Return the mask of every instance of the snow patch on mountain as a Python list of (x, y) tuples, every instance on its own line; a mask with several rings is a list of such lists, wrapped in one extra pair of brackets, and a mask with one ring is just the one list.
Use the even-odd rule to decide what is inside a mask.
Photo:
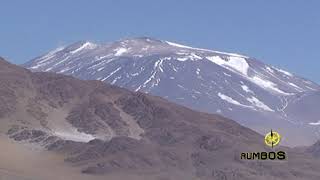
[(271, 68), (267, 66), (266, 65), (266, 70), (271, 73), (274, 73), (274, 70)]
[(229, 77), (231, 77), (233, 76), (227, 73), (223, 72), (223, 74)]
[(66, 47), (59, 47), (51, 51), (39, 59), (38, 63), (43, 63), (45, 61), (54, 57), (56, 53), (64, 49)]
[(200, 71), (202, 71), (198, 68), (197, 67), (196, 74), (199, 75), (200, 75)]
[(225, 64), (231, 67), (245, 75), (248, 75), (249, 64), (247, 62), (244, 58), (236, 57), (231, 57), (233, 56), (229, 57), (229, 60), (227, 64)]
[(76, 49), (72, 51), (70, 51), (71, 54), (75, 54), (85, 49), (95, 49), (93, 48), (97, 47), (97, 45), (93, 43), (89, 42), (84, 43), (83, 45)]
[(207, 59), (214, 63), (224, 67), (229, 67), (243, 74), (244, 75), (248, 76), (248, 73), (249, 65), (245, 59), (241, 57), (228, 57), (228, 60), (225, 60), (223, 59), (219, 56), (208, 56)]
[(253, 96), (252, 96), (249, 98), (246, 99), (255, 106), (261, 109), (268, 111), (274, 112), (274, 110), (272, 109), (257, 98)]
[(277, 70), (278, 71), (288, 76), (292, 77), (294, 75), (292, 74), (291, 73), (286, 71), (282, 69), (276, 68)]
[(163, 60), (164, 62), (165, 58), (160, 58), (159, 60), (155, 62), (154, 67), (155, 70), (159, 70), (158, 69), (162, 72), (164, 71), (162, 65), (163, 67)]
[(116, 49), (115, 48), (115, 52), (114, 56), (120, 56), (129, 51), (127, 50), (129, 49), (121, 47)]
[(200, 59), (198, 60), (202, 59), (202, 57), (195, 54), (196, 53), (191, 53), (190, 56), (192, 59)]
[(172, 46), (180, 48), (189, 49), (201, 51), (211, 52), (219, 54), (231, 56), (236, 57), (247, 58), (246, 56), (234, 53), (230, 53), (218, 51), (210, 50), (208, 49), (196, 48), (184, 45), (172, 42), (166, 41), (164, 41), (168, 44)]
[(106, 77), (101, 80), (101, 81), (105, 81), (106, 80), (114, 74), (120, 70), (121, 70), (122, 67), (118, 67), (117, 69), (112, 72)]
[(186, 90), (188, 89), (183, 86), (179, 84), (177, 86), (182, 89), (185, 90)]
[(179, 47), (180, 48), (193, 49), (195, 48), (189, 46), (183, 45), (177, 43), (166, 41), (166, 43), (172, 46)]
[(299, 91), (302, 92), (304, 90), (295, 84), (290, 82), (289, 81), (289, 85), (293, 86), (294, 87)]
[(51, 62), (45, 62), (55, 57), (57, 52), (58, 52), (64, 49), (64, 47), (59, 47), (49, 52), (45, 55), (41, 57), (37, 60), (37, 63), (33, 66), (29, 68), (32, 69), (36, 69), (46, 65)]
[(308, 124), (310, 125), (316, 126), (320, 125), (320, 120), (316, 122), (312, 122)]
[(285, 95), (292, 95), (292, 93), (288, 93), (283, 91), (278, 88), (276, 84), (272, 82), (265, 79), (263, 79), (257, 76), (253, 76), (255, 77), (250, 78), (250, 80), (261, 87), (262, 87), (268, 90), (272, 90), (274, 92), (279, 93)]
[(141, 85), (137, 88), (136, 87), (135, 91), (139, 91), (142, 87), (148, 87), (146, 86), (150, 83), (152, 83), (150, 87), (149, 85), (149, 90), (154, 87), (159, 85), (158, 84), (160, 83), (160, 78), (156, 78), (156, 76), (158, 72), (159, 69), (162, 73), (163, 71), (162, 64), (164, 60), (165, 59), (161, 59), (157, 61), (156, 61), (154, 65), (154, 70), (149, 78)]
[(245, 92), (250, 93), (254, 93), (249, 87), (245, 85), (241, 85), (241, 87)]
[(185, 61), (190, 60), (194, 61), (197, 60), (201, 60), (202, 58), (203, 57), (196, 55), (198, 54), (192, 53), (187, 54), (185, 53), (175, 53), (181, 56), (179, 57), (177, 57), (176, 60), (181, 61)]
[(227, 102), (235, 105), (244, 107), (248, 108), (252, 108), (253, 107), (242, 104), (241, 103), (226, 95), (219, 92), (218, 95), (221, 99)]
[[(259, 86), (267, 90), (271, 90), (274, 92), (279, 93), (285, 95), (293, 95), (290, 93), (288, 93), (281, 90), (276, 86), (278, 85), (268, 80), (260, 78), (261, 77), (255, 76), (251, 77), (248, 75), (248, 71), (250, 67), (246, 60), (246, 59), (239, 57), (229, 57), (227, 61), (223, 59), (219, 56), (208, 56), (207, 59), (216, 64), (226, 68), (229, 70), (233, 71), (234, 70), (241, 73), (243, 75), (251, 81), (258, 85)], [(244, 89), (245, 91), (248, 89)]]
[(55, 134), (56, 136), (61, 138), (61, 139), (74, 141), (77, 142), (88, 142), (95, 139), (96, 138), (92, 135), (80, 132), (75, 129), (72, 129), (72, 132), (70, 129), (67, 131), (58, 131), (54, 132), (54, 136)]

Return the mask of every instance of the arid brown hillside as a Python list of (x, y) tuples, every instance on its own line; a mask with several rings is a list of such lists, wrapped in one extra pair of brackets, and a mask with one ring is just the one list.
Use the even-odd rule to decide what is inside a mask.
[(275, 179), (280, 180), (311, 179), (318, 180), (320, 176), (320, 164), (308, 154), (300, 153), (285, 147), (277, 147), (288, 152), (288, 159), (284, 161), (244, 161), (239, 159), (241, 152), (271, 150), (263, 145), (263, 137), (255, 132), (221, 116), (197, 112), (169, 102), (161, 98), (139, 93), (135, 93), (96, 81), (83, 81), (67, 76), (50, 73), (34, 73), (11, 64), (2, 59), (0, 59), (0, 145), (7, 148), (5, 153), (0, 156), (0, 179), (4, 178), (13, 180), (30, 179), (130, 179), (181, 180), (207, 179), (224, 180), (256, 180)]

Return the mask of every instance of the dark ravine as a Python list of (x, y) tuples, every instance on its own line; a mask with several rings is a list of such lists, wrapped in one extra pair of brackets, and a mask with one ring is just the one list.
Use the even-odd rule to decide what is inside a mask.
[(54, 72), (69, 75), (86, 80), (98, 80), (125, 88), (134, 91), (139, 91), (162, 97), (170, 101), (199, 111), (211, 113), (218, 113), (258, 132), (264, 134), (272, 128), (278, 130), (285, 137), (283, 143), (290, 146), (311, 145), (319, 139), (319, 128), (317, 124), (320, 115), (318, 110), (320, 99), (320, 85), (283, 70), (264, 63), (254, 58), (237, 54), (221, 52), (211, 50), (195, 48), (147, 37), (126, 39), (106, 44), (97, 44), (86, 41), (79, 42), (63, 48), (59, 48), (36, 58), (28, 62), (22, 66), (34, 71)]
[[(190, 109), (170, 102), (160, 97), (153, 96), (139, 92), (134, 92), (94, 80), (89, 81), (79, 80), (72, 77), (52, 73), (32, 72), (0, 59), (0, 144), (4, 144), (4, 138), (10, 138), (11, 143), (23, 149), (32, 149), (31, 154), (37, 158), (41, 159), (39, 174), (33, 174), (30, 164), (37, 168), (37, 163), (31, 162), (25, 162), (25, 167), (18, 170), (4, 163), (0, 163), (0, 170), (5, 169), (11, 173), (10, 180), (37, 179), (61, 180), (68, 176), (74, 179), (108, 179), (117, 180), (121, 179), (188, 180), (198, 179), (203, 180), (251, 180), (294, 180), (303, 179), (318, 180), (320, 176), (320, 162), (312, 156), (312, 153), (301, 151), (297, 152), (293, 149), (285, 147), (276, 147), (288, 152), (288, 160), (282, 162), (266, 161), (240, 161), (240, 152), (247, 151), (270, 151), (263, 143), (263, 136), (231, 120), (218, 115), (199, 112)], [(50, 158), (42, 160), (48, 156), (56, 156), (61, 157), (61, 161), (53, 165), (57, 158)], [(17, 154), (12, 150), (12, 164), (16, 159)], [(47, 175), (47, 171), (57, 175), (56, 177)], [(0, 178), (8, 176), (0, 171)], [(22, 176), (17, 172), (23, 172), (25, 178), (17, 178)], [(38, 155), (43, 153), (47, 156)]]

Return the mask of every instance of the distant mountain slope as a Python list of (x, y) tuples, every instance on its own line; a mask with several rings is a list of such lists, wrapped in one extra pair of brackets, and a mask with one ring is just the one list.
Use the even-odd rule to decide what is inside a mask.
[(256, 59), (241, 55), (189, 47), (174, 43), (145, 37), (141, 38), (127, 39), (108, 44), (96, 44), (89, 42), (79, 42), (64, 48), (59, 48), (35, 59), (23, 65), (33, 71), (57, 72), (83, 79), (96, 79), (135, 91), (140, 91), (163, 97), (171, 101), (200, 111), (221, 114), (232, 119), (263, 134), (267, 132), (272, 128), (278, 130), (284, 135), (286, 144), (293, 145), (307, 145), (316, 141), (319, 137), (319, 128), (312, 123), (318, 122), (320, 113), (316, 110), (309, 114), (307, 109), (319, 106), (319, 101), (313, 98), (320, 91), (320, 86), (312, 82), (275, 67), (264, 64)]

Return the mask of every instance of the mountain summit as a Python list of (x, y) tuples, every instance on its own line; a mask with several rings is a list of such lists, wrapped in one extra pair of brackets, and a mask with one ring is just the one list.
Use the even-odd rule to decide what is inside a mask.
[(308, 145), (316, 141), (319, 137), (318, 118), (320, 114), (317, 109), (320, 101), (320, 85), (273, 66), (265, 64), (253, 58), (242, 55), (191, 47), (167, 41), (158, 40), (153, 38), (142, 37), (117, 41), (112, 43), (98, 44), (85, 41), (76, 43), (66, 47), (56, 49), (42, 56), (36, 58), (23, 65), (33, 71), (40, 71), (61, 73), (87, 80), (98, 80), (109, 83), (135, 91), (140, 91), (165, 98), (171, 101), (200, 111), (221, 114), (234, 120), (263, 134), (272, 129), (276, 129), (285, 136), (284, 142), (289, 145)]

